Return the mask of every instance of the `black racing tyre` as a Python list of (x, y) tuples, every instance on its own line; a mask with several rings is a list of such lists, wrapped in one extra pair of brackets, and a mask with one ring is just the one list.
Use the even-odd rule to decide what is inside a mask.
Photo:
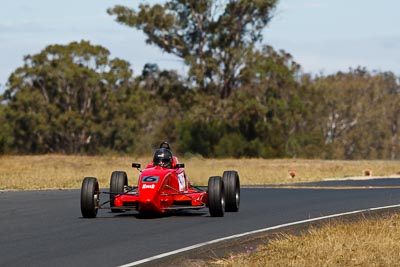
[(94, 177), (85, 177), (82, 183), (81, 192), (81, 213), (84, 218), (95, 218), (97, 215), (98, 209), (98, 205), (100, 200), (99, 195), (100, 194), (99, 189), (99, 185), (97, 179)]
[(128, 185), (128, 181), (126, 172), (122, 171), (114, 171), (111, 176), (110, 183), (110, 203), (111, 211), (114, 212), (121, 212), (121, 210), (117, 209), (112, 209), (113, 206), (114, 208), (114, 197), (118, 195), (124, 193), (124, 187)]
[(221, 177), (219, 176), (213, 176), (209, 178), (208, 185), (208, 202), (210, 215), (213, 217), (224, 217), (225, 203), (224, 185)]
[(237, 172), (238, 171), (224, 171), (222, 178), (224, 184), (225, 198), (225, 211), (228, 212), (237, 212), (239, 211), (240, 201), (240, 183), (239, 176)]

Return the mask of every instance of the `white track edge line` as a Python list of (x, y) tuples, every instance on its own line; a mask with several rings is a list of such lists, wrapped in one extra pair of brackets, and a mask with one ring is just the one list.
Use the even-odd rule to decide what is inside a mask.
[(330, 215), (309, 219), (288, 223), (270, 227), (265, 228), (251, 231), (239, 234), (229, 236), (209, 241), (197, 244), (176, 250), (164, 253), (147, 258), (137, 261), (122, 265), (118, 267), (128, 267), (135, 266), (173, 255), (202, 247), (224, 241), (241, 237), (263, 232), (265, 232), (282, 228), (295, 225), (317, 221), (332, 218), (349, 215), (366, 212), (393, 208), (400, 207), (400, 203), (395, 205), (385, 206), (347, 212)]

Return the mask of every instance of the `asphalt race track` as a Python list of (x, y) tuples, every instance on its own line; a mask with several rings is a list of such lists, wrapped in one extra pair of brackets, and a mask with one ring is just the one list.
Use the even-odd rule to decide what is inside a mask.
[[(240, 213), (227, 213), (221, 218), (209, 217), (207, 209), (155, 218), (142, 218), (135, 212), (111, 214), (108, 210), (100, 210), (97, 219), (82, 219), (80, 212), (80, 192), (75, 190), (10, 192), (0, 192), (0, 266), (118, 266), (170, 251), (235, 234), (306, 219), (355, 210), (400, 204), (400, 188), (383, 187), (399, 184), (400, 179), (386, 179), (378, 182), (380, 188), (362, 189), (354, 189), (354, 182), (351, 189), (344, 189), (270, 188), (242, 188)], [(377, 180), (357, 182), (357, 186), (376, 186)], [(344, 186), (352, 181), (344, 181), (339, 186)], [(104, 201), (108, 195), (102, 195)]]

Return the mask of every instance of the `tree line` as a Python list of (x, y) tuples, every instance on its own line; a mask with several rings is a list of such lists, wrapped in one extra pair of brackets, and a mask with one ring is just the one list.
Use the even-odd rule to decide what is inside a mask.
[(332, 159), (400, 159), (399, 111), (400, 93), (399, 79), (394, 73), (371, 71), (361, 67), (329, 75), (313, 75), (305, 73), (289, 53), (262, 44), (262, 31), (271, 19), (278, 1), (266, 0), (217, 1), (171, 0), (161, 4), (142, 4), (137, 11), (120, 5), (110, 8), (107, 12), (121, 23), (142, 31), (148, 36), (147, 42), (157, 46), (165, 52), (178, 55), (189, 69), (185, 75), (172, 70), (162, 70), (155, 64), (147, 63), (140, 74), (135, 75), (126, 59), (112, 58), (107, 48), (82, 40), (63, 45), (48, 45), (39, 54), (25, 56), (23, 65), (10, 74), (0, 105), (0, 153), (46, 153), (89, 154), (108, 153), (147, 154), (160, 142), (166, 140), (172, 144), (174, 152), (186, 156), (198, 154), (207, 157), (315, 158)]

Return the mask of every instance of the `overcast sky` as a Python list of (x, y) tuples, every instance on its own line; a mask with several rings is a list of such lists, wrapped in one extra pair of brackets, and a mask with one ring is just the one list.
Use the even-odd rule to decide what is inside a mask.
[[(302, 67), (304, 72), (329, 74), (340, 70), (344, 71), (361, 66), (366, 67), (370, 70), (391, 71), (400, 77), (400, 0), (280, 0), (274, 18), (264, 32), (264, 43), (271, 45), (276, 49), (283, 49), (291, 54)], [(183, 71), (183, 63), (173, 56), (161, 53), (157, 47), (145, 45), (145, 35), (134, 29), (118, 24), (106, 12), (107, 8), (120, 4), (133, 7), (144, 1), (126, 0), (107, 1), (95, 0), (71, 0), (65, 1), (43, 0), (14, 0), (12, 1), (3, 1), (0, 11), (0, 88), (1, 93), (9, 75), (18, 67), (23, 66), (23, 56), (38, 53), (48, 45), (55, 44), (67, 44), (73, 41), (88, 40), (93, 44), (103, 46), (110, 50), (112, 56), (130, 61), (135, 74), (139, 74), (144, 64), (148, 62), (156, 63), (162, 68), (172, 68)]]

